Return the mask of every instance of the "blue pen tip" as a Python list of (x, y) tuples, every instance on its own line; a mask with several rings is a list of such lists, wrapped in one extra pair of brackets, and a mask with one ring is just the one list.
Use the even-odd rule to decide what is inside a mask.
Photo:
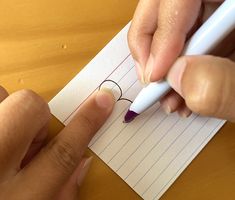
[(124, 118), (124, 122), (123, 120), (124, 123), (129, 123), (135, 119), (139, 114), (138, 114), (133, 111), (128, 110)]

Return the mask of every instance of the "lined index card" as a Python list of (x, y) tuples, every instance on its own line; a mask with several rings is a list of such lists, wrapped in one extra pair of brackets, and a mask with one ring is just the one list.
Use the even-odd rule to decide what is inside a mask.
[(142, 88), (136, 76), (135, 67), (127, 42), (127, 33), (130, 23), (91, 61), (91, 62), (52, 99), (49, 104), (52, 113), (62, 122), (67, 125), (74, 115), (81, 104), (95, 91), (100, 87), (108, 87), (113, 90), (119, 100), (117, 101), (113, 112), (110, 117), (104, 125), (98, 132), (90, 143), (89, 148), (101, 158), (116, 173), (132, 188), (144, 199), (148, 200), (159, 199), (162, 195), (202, 149), (223, 125), (225, 121), (217, 119), (205, 117), (193, 114), (187, 119), (180, 118), (175, 114), (166, 115), (162, 110), (158, 103), (139, 116), (131, 124), (123, 124), (123, 118), (125, 113), (130, 105), (129, 100), (133, 100)]

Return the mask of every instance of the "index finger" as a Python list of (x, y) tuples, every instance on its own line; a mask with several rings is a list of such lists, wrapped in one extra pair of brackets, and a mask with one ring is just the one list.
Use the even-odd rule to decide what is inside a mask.
[(131, 53), (135, 61), (136, 69), (138, 73), (138, 78), (142, 80), (143, 83), (143, 73), (147, 60), (149, 56), (152, 39), (153, 35), (156, 30), (157, 26), (158, 9), (160, 2), (160, 0), (140, 0), (136, 9), (130, 28), (128, 34), (128, 42)]
[(185, 1), (173, 0), (164, 0), (160, 2), (158, 21), (158, 28), (154, 34), (150, 52), (150, 55), (146, 65), (145, 78), (146, 82), (155, 81), (163, 78), (166, 74), (169, 68), (180, 54), (183, 48), (187, 35), (194, 25), (198, 18), (201, 6), (201, 1), (189, 0)]
[(31, 191), (45, 196), (38, 198), (51, 199), (60, 189), (68, 179), (79, 163), (88, 144), (96, 132), (103, 124), (110, 114), (114, 104), (114, 98), (108, 91), (99, 91), (91, 96), (81, 107), (71, 122), (63, 129), (59, 135), (50, 142), (29, 165), (17, 176), (21, 178), (21, 186), (25, 188), (29, 185)]

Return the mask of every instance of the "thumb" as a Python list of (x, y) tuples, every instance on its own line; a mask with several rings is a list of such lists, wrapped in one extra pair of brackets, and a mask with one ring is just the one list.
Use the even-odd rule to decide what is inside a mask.
[(170, 70), (168, 74), (167, 79), (169, 83), (175, 91), (179, 93), (185, 100), (187, 106), (193, 111), (200, 114), (205, 115), (222, 118), (232, 121), (235, 121), (235, 63), (228, 59), (218, 57), (210, 56), (185, 56), (187, 57), (182, 57), (177, 60)]

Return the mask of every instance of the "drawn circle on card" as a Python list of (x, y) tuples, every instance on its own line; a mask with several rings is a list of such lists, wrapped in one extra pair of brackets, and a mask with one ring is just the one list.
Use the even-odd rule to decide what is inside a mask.
[(105, 89), (106, 88), (111, 90), (112, 91), (116, 101), (118, 102), (119, 101), (127, 101), (131, 103), (133, 102), (131, 100), (127, 98), (123, 98), (123, 93), (122, 89), (118, 83), (113, 80), (109, 79), (105, 80), (99, 85), (99, 90), (103, 88)]

